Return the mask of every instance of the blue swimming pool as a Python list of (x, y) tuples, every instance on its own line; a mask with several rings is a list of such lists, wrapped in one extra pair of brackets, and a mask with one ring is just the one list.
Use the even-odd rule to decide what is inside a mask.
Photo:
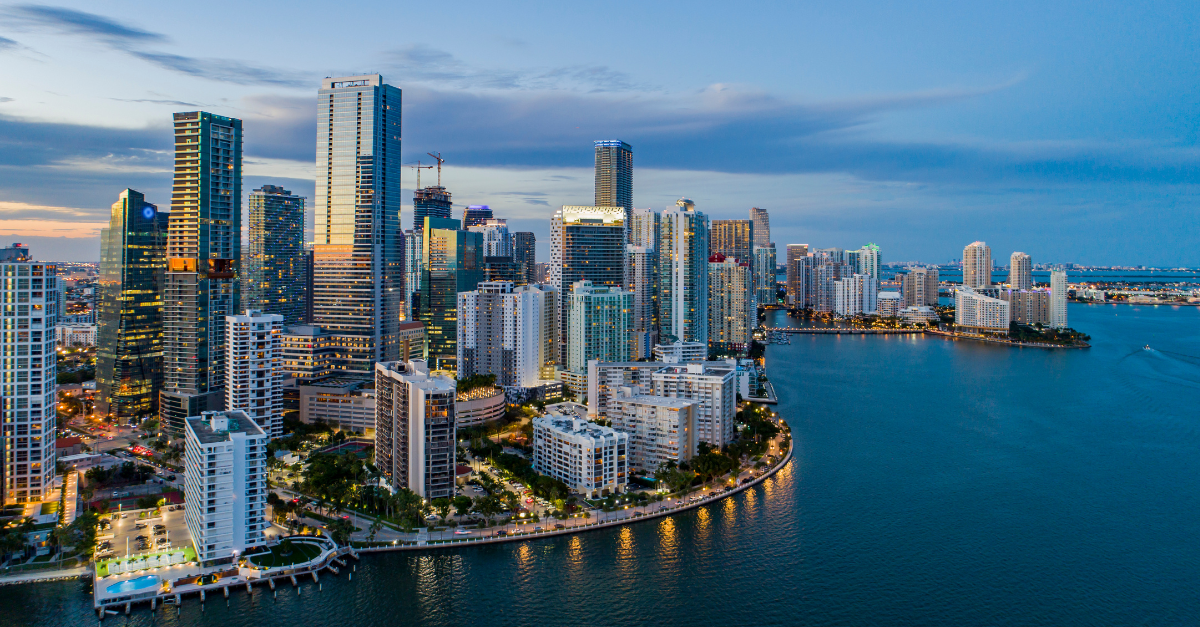
[(158, 586), (160, 582), (159, 576), (154, 575), (144, 576), (120, 582), (108, 586), (106, 590), (107, 594), (115, 594), (129, 592), (139, 591)]

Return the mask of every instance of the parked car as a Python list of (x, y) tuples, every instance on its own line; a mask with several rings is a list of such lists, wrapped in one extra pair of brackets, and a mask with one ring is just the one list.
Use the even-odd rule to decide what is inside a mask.
[(555, 529), (561, 530), (566, 528), (564, 524), (558, 523), (559, 524), (555, 524)]

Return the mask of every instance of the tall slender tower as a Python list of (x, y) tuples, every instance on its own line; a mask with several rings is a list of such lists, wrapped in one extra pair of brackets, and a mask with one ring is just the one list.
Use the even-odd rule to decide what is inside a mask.
[(248, 309), (241, 315), (229, 316), (227, 320), (227, 347), (229, 360), (226, 389), (226, 409), (243, 411), (261, 428), (269, 440), (283, 435), (283, 376), (284, 372), (281, 342), (284, 320), (282, 316)]
[(632, 149), (630, 145), (620, 140), (595, 141), (595, 207), (611, 206), (622, 207), (625, 213), (624, 221), (627, 241), (632, 217)]
[(452, 209), (452, 194), (443, 187), (439, 185), (422, 188), (415, 191), (413, 200), (414, 208), (413, 229), (417, 231), (423, 229), (425, 217), (450, 218)]
[(518, 285), (534, 283), (534, 268), (536, 261), (535, 245), (536, 241), (535, 234), (531, 232), (516, 232), (512, 234), (513, 246), (513, 261), (517, 264), (521, 279)]
[(868, 243), (858, 251), (856, 267), (856, 273), (873, 276), (878, 281), (881, 277), (881, 271), (882, 261), (879, 246), (873, 243)]
[(801, 309), (807, 304), (805, 296), (801, 292), (803, 288), (801, 283), (802, 275), (797, 265), (798, 261), (808, 256), (809, 244), (787, 244), (786, 249), (786, 304), (790, 307)]
[(740, 262), (750, 262), (754, 244), (752, 222), (748, 220), (713, 220), (711, 224), (710, 239), (710, 253), (736, 258)]
[(379, 74), (324, 79), (318, 97), (317, 181), (314, 214), (314, 268), (313, 323), (332, 334), (338, 347), (334, 368), (368, 375), (373, 371), (375, 362), (399, 360), (399, 323), (404, 314), (404, 237), (401, 227), (401, 89), (385, 84)]
[(1032, 267), (1031, 256), (1022, 252), (1013, 252), (1010, 258), (1010, 262), (1009, 283), (1012, 290), (1033, 290)]
[(769, 216), (767, 210), (755, 207), (752, 207), (749, 212), (749, 218), (753, 224), (753, 245), (756, 247), (768, 247), (771, 242)]
[(285, 327), (300, 324), (305, 318), (305, 303), (306, 267), (304, 256), (305, 199), (277, 186), (265, 185), (249, 194), (249, 236), (244, 275), (242, 281), (242, 303), (245, 307), (282, 316)]
[(176, 436), (183, 436), (187, 417), (222, 408), (224, 397), (226, 317), (237, 313), (240, 297), (237, 282), (241, 250), (242, 121), (200, 111), (174, 114), (175, 160), (172, 201), (167, 240), (167, 268), (164, 292), (164, 388), (159, 400), (164, 429)]
[(126, 188), (113, 206), (109, 226), (101, 232), (101, 260), (97, 322), (98, 330), (96, 377), (98, 390), (97, 411), (102, 414), (111, 414), (121, 422), (155, 413), (163, 379), (163, 293), (168, 213), (158, 211), (156, 206), (145, 202), (142, 193)]
[[(564, 206), (552, 216), (551, 229), (550, 264), (548, 282), (556, 288), (559, 297), (562, 345), (565, 351), (565, 336), (571, 300), (564, 290), (569, 291), (575, 282), (588, 279), (594, 286), (619, 287), (624, 284), (624, 272), (626, 225), (626, 211), (620, 206)], [(565, 364), (565, 352), (561, 358)]]
[(665, 210), (661, 215), (659, 242), (659, 339), (661, 343), (690, 342), (707, 343), (709, 339), (708, 286), (709, 226), (707, 216), (696, 210), (693, 201), (685, 198), (677, 201), (676, 207)]
[(458, 293), (475, 290), (483, 277), (483, 259), (482, 234), (461, 230), (459, 220), (427, 217), (422, 237), (422, 274), (420, 291), (416, 297), (419, 304), (414, 311), (425, 326), (429, 363), (438, 369), (455, 369), (457, 356)]
[(1068, 285), (1066, 272), (1061, 270), (1051, 271), (1050, 282), (1050, 327), (1057, 329), (1068, 328), (1067, 302)]
[(962, 271), (963, 285), (974, 288), (987, 287), (991, 286), (991, 271), (992, 265), (990, 248), (983, 241), (977, 241), (965, 246), (963, 253), (963, 267)]

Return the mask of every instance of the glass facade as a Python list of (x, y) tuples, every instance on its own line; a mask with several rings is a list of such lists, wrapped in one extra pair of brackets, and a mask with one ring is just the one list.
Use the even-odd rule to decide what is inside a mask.
[(514, 261), (518, 266), (518, 275), (520, 279), (516, 284), (521, 285), (534, 283), (534, 269), (536, 262), (536, 254), (535, 250), (536, 240), (534, 233), (530, 232), (514, 232), (513, 237), (513, 253)]
[(298, 324), (305, 320), (306, 307), (305, 303), (306, 267), (303, 247), (304, 241), (305, 199), (277, 186), (265, 185), (249, 194), (249, 239), (242, 285), (242, 307), (282, 316), (285, 326)]
[(199, 414), (182, 411), (221, 409), (225, 376), (225, 317), (237, 313), (240, 297), (237, 281), (241, 252), (242, 120), (201, 112), (174, 113), (175, 147), (175, 167), (167, 242), (167, 267), (164, 291), (163, 324), (164, 387), (159, 403), (165, 429), (177, 437), (183, 436), (185, 418)]
[(451, 219), (427, 218), (422, 238), (423, 249), (422, 256), (423, 262), (421, 284), (417, 299), (420, 322), (425, 326), (429, 362), (433, 368), (453, 370), (457, 355), (457, 296), (459, 292), (473, 291), (483, 279), (483, 263), (482, 234), (460, 230), (460, 221)]
[[(617, 206), (564, 206), (552, 216), (551, 231), (551, 256), (548, 281), (561, 295), (576, 282), (586, 280), (596, 286), (621, 287), (625, 280), (624, 272), (626, 213), (624, 208)], [(564, 340), (562, 346), (565, 352), (565, 322), (569, 319), (570, 298), (562, 298), (560, 319), (564, 325), (561, 333)], [(564, 351), (561, 360), (565, 364), (566, 356)]]
[(630, 145), (620, 140), (595, 141), (595, 206), (611, 206), (622, 207), (625, 212), (625, 229), (629, 229), (631, 224), (632, 200), (632, 149)]
[(419, 189), (415, 191), (413, 200), (414, 208), (413, 229), (420, 231), (423, 227), (425, 217), (446, 218), (451, 218), (452, 203), (451, 193), (441, 186), (432, 186)]
[(336, 369), (366, 373), (371, 372), (376, 362), (399, 359), (398, 326), (404, 315), (404, 245), (401, 224), (401, 89), (384, 84), (379, 74), (325, 79), (318, 94), (318, 144), (316, 160), (317, 177), (314, 222), (313, 318), (310, 322), (333, 334), (336, 351), (333, 365)]
[(142, 193), (126, 188), (113, 205), (109, 226), (101, 231), (101, 262), (97, 304), (97, 348), (96, 353), (97, 413), (110, 415), (122, 422), (155, 414), (158, 407), (157, 395), (163, 384), (163, 308), (162, 291), (166, 262), (168, 215), (145, 201)]
[(708, 284), (709, 232), (707, 216), (695, 210), (692, 200), (680, 199), (675, 207), (662, 212), (659, 228), (659, 339), (660, 343), (689, 342), (708, 342)]

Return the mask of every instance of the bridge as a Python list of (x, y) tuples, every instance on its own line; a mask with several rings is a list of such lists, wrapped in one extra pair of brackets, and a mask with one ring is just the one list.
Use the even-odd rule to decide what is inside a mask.
[(866, 329), (844, 328), (825, 328), (765, 327), (764, 331), (771, 333), (804, 334), (857, 335), (879, 335), (902, 334), (921, 334), (926, 331), (923, 329)]

